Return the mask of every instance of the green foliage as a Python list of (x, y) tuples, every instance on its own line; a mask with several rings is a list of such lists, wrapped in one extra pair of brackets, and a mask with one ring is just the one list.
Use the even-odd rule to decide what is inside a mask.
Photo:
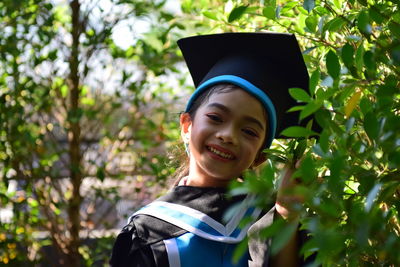
[(229, 24), (230, 23), (238, 19), (245, 14), (247, 7), (248, 6), (238, 6), (233, 9), (229, 15), (228, 20)]
[[(400, 41), (399, 34), (399, 7), (397, 1), (281, 1), (277, 4), (273, 1), (263, 1), (264, 5), (250, 2), (245, 6), (230, 7), (237, 1), (219, 2), (214, 10), (210, 7), (214, 1), (210, 1), (207, 11), (215, 14), (210, 21), (206, 19), (201, 23), (210, 25), (209, 31), (256, 31), (267, 30), (295, 33), (299, 42), (310, 74), (310, 92), (295, 88), (290, 89), (291, 96), (299, 102), (299, 106), (293, 107), (290, 111), (300, 110), (300, 120), (314, 115), (314, 123), (318, 122), (323, 127), (317, 138), (302, 139), (298, 145), (281, 139), (267, 151), (275, 170), (279, 170), (282, 162), (287, 161), (294, 163), (296, 159), (303, 158), (295, 176), (301, 179), (303, 184), (297, 187), (296, 194), (304, 197), (304, 208), (300, 208), (302, 228), (310, 231), (310, 239), (301, 249), (305, 258), (316, 252), (318, 262), (325, 266), (396, 266), (400, 264), (399, 250), (400, 246), (400, 182), (399, 178), (400, 154), (400, 95), (398, 78), (400, 73), (399, 54)], [(258, 178), (246, 179), (245, 185), (238, 185), (235, 190), (260, 193), (259, 187), (268, 192), (272, 185), (262, 175)], [(280, 235), (286, 226), (278, 221), (261, 233), (265, 237), (274, 237), (280, 246), (285, 238)], [(281, 133), (289, 137), (306, 137), (316, 133), (302, 127), (290, 127)], [(226, 12), (234, 18), (225, 22), (222, 15)]]

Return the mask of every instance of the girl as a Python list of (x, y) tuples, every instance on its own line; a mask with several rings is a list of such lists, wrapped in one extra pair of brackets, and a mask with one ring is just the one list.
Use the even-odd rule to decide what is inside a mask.
[[(228, 33), (191, 37), (179, 40), (178, 44), (182, 52), (197, 89), (188, 102), (185, 112), (180, 116), (181, 134), (187, 150), (189, 159), (187, 167), (180, 168), (182, 174), (177, 184), (169, 193), (143, 208), (131, 216), (115, 243), (112, 257), (110, 262), (112, 266), (168, 266), (172, 267), (221, 266), (294, 266), (298, 264), (297, 255), (297, 233), (293, 236), (286, 246), (273, 258), (269, 258), (268, 246), (267, 242), (252, 241), (249, 245), (249, 252), (236, 262), (232, 260), (233, 250), (246, 236), (247, 232), (255, 232), (271, 223), (274, 215), (290, 220), (294, 217), (289, 208), (279, 200), (271, 210), (261, 217), (261, 210), (252, 206), (252, 196), (236, 196), (230, 199), (225, 196), (226, 188), (230, 181), (240, 178), (245, 170), (257, 167), (265, 160), (262, 150), (270, 146), (274, 138), (286, 127), (298, 124), (298, 114), (285, 112), (296, 103), (288, 94), (288, 89), (294, 87), (308, 89), (308, 74), (295, 37), (290, 34), (264, 33)], [(224, 213), (234, 205), (239, 206), (226, 222)], [(251, 222), (244, 226), (239, 223), (245, 217), (249, 217)], [(286, 173), (283, 184), (289, 183), (290, 172)]]

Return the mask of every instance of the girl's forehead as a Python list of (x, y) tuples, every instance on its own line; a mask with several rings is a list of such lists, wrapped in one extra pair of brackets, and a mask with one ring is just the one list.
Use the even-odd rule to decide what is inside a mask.
[(267, 117), (265, 109), (260, 101), (255, 97), (246, 91), (239, 87), (234, 87), (229, 90), (225, 90), (215, 92), (210, 95), (207, 101), (202, 105), (211, 108), (215, 108), (232, 115), (236, 115), (249, 116), (254, 117), (263, 122), (264, 126), (266, 123)]

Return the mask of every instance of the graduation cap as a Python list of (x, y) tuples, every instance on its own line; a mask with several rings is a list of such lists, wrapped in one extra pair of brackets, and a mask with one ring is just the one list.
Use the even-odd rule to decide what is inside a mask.
[(266, 147), (270, 146), (274, 138), (285, 138), (278, 133), (289, 126), (304, 125), (306, 122), (299, 123), (299, 112), (287, 112), (287, 110), (298, 104), (289, 94), (288, 88), (301, 88), (308, 91), (309, 81), (308, 72), (295, 36), (287, 33), (225, 33), (220, 34), (194, 36), (178, 40), (178, 44), (183, 54), (196, 88), (187, 105), (186, 110), (187, 112), (199, 95), (215, 84), (224, 83), (230, 83), (238, 86), (257, 98), (262, 104), (266, 110), (268, 115), (269, 132), (265, 143)]

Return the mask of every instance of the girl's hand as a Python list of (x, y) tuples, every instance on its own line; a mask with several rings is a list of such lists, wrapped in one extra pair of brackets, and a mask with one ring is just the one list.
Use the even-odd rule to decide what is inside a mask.
[(299, 209), (304, 200), (303, 197), (295, 193), (296, 186), (300, 183), (298, 179), (293, 178), (293, 174), (299, 166), (300, 162), (299, 160), (294, 164), (286, 164), (282, 172), (282, 176), (278, 190), (276, 203), (275, 208), (276, 206), (276, 212), (286, 220), (293, 221), (297, 220), (299, 213)]

